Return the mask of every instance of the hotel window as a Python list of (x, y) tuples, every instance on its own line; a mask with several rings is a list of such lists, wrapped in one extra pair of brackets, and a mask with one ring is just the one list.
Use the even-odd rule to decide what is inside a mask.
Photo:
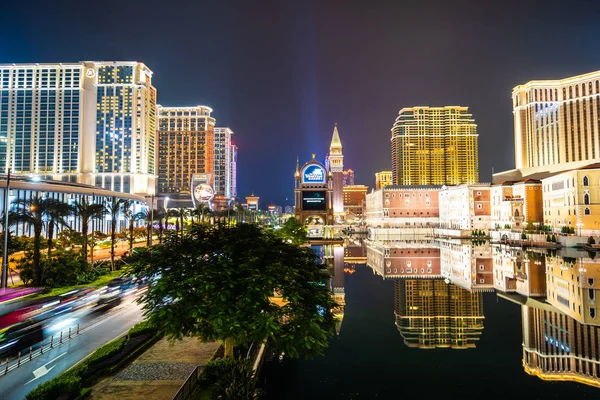
[(480, 204), (478, 204), (477, 207), (478, 209), (482, 209), (482, 205)]
[(587, 215), (591, 215), (591, 213), (590, 208), (587, 208), (587, 206), (584, 210), (584, 214)]
[(585, 193), (584, 196), (584, 203), (585, 205), (589, 205), (590, 203), (590, 198), (589, 193)]
[(586, 176), (584, 176), (583, 179), (583, 186), (589, 186), (589, 178)]

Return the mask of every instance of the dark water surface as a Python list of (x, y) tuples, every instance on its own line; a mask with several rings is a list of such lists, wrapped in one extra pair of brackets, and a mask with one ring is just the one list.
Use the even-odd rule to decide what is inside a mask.
[(494, 399), (498, 398), (525, 399), (600, 399), (600, 389), (571, 382), (548, 382), (525, 373), (523, 367), (521, 307), (491, 293), (483, 293), (484, 328), (474, 349), (430, 349), (408, 348), (395, 325), (395, 280), (384, 280), (364, 264), (358, 264), (354, 274), (345, 274), (346, 309), (339, 336), (332, 341), (324, 356), (309, 360), (284, 360), (265, 363), (263, 373), (268, 399)]

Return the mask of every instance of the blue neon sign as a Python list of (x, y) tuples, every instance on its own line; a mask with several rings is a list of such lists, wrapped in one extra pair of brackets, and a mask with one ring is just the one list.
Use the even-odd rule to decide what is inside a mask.
[(324, 167), (314, 164), (313, 164), (306, 167), (303, 172), (303, 183), (313, 183), (317, 184), (321, 183), (325, 183), (325, 178), (326, 176)]

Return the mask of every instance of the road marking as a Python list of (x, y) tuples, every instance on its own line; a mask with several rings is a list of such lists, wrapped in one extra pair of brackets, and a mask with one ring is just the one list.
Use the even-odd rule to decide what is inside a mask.
[(51, 363), (55, 361), (59, 358), (68, 353), (64, 352), (59, 355), (53, 359), (43, 365), (37, 369), (33, 371), (34, 378), (24, 384), (24, 386), (25, 386), (34, 381), (44, 376), (53, 369), (56, 365), (51, 366), (53, 367), (47, 368), (46, 366)]

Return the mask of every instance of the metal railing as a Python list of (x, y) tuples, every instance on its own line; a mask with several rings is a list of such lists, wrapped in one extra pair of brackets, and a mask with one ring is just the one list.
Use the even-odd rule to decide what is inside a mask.
[[(48, 341), (44, 340), (28, 347), (29, 349), (20, 350), (17, 356), (12, 358), (7, 357), (4, 362), (0, 363), (0, 376), (4, 376), (9, 372), (19, 367), (24, 363), (44, 354), (44, 352), (47, 352), (75, 337), (80, 334), (80, 326), (78, 323), (77, 326), (65, 329), (54, 335), (52, 335)], [(38, 350), (36, 345), (40, 345)], [(34, 351), (34, 345), (36, 348)]]
[(188, 377), (181, 387), (177, 393), (173, 398), (173, 400), (186, 400), (190, 397), (194, 390), (196, 386), (198, 380), (199, 366), (196, 366), (192, 372)]

